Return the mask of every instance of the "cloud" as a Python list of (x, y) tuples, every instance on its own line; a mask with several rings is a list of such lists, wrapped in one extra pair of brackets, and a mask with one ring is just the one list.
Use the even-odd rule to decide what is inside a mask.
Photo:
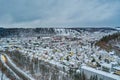
[(13, 17), (11, 15), (7, 14), (3, 15), (0, 17), (0, 24), (3, 24), (1, 23), (6, 24), (12, 23), (13, 19)]
[(120, 1), (118, 0), (97, 0), (59, 0), (18, 0), (0, 0), (0, 24), (2, 25), (14, 27), (18, 26), (21, 27), (40, 27), (55, 26), (53, 27), (60, 26), (92, 26), (101, 25), (105, 26), (112, 25), (120, 25), (119, 22), (114, 22), (120, 19), (118, 12), (119, 14), (120, 10), (120, 6), (119, 8)]

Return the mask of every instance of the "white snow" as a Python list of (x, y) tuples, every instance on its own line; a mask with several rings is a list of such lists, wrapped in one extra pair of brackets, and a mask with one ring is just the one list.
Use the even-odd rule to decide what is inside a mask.
[(87, 66), (82, 66), (81, 68), (95, 73), (97, 74), (104, 75), (104, 76), (112, 78), (116, 80), (120, 80), (120, 76), (115, 75), (111, 73), (109, 73), (95, 69)]
[(0, 80), (3, 74), (3, 80), (10, 80), (5, 74), (0, 71)]

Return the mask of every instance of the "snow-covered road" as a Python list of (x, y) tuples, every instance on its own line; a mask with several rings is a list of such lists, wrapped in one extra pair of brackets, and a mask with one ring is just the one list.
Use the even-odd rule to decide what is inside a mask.
[(6, 66), (10, 66), (8, 67), (13, 71), (14, 71), (15, 74), (19, 76), (22, 80), (35, 80), (30, 76), (28, 75), (17, 67), (12, 61), (6, 54), (1, 54), (1, 58), (4, 63), (8, 65)]

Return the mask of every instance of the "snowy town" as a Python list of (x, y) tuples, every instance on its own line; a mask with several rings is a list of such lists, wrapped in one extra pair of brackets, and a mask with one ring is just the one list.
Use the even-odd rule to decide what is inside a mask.
[(0, 80), (120, 80), (120, 0), (0, 0)]
[[(58, 34), (50, 36), (42, 36), (22, 37), (10, 37), (2, 38), (1, 37), (0, 42), (1, 60), (4, 66), (8, 69), (9, 69), (9, 65), (6, 65), (7, 60), (4, 60), (4, 57), (8, 58), (8, 62), (10, 58), (10, 63), (15, 65), (13, 66), (15, 67), (17, 66), (16, 70), (17, 69), (24, 74), (34, 80), (120, 80), (120, 58), (116, 53), (115, 51), (111, 51), (109, 52), (105, 50), (100, 48), (99, 46), (95, 46), (95, 43), (104, 36), (112, 34), (117, 32), (118, 31), (102, 32), (97, 31), (93, 32), (85, 31), (81, 30), (80, 34), (78, 31), (73, 30), (69, 30), (65, 31), (65, 29), (57, 29), (54, 31)], [(80, 74), (85, 74), (85, 79), (70, 78), (73, 76), (73, 73)], [(18, 79), (22, 80), (18, 74), (16, 77), (16, 74), (13, 69), (13, 71), (9, 70), (8, 72), (10, 72), (14, 78), (12, 79)], [(9, 80), (9, 77), (5, 74), (7, 73), (3, 73), (3, 77), (1, 72), (1, 77), (5, 79), (2, 80)], [(51, 72), (53, 67), (55, 67), (55, 70), (53, 68), (53, 72)], [(60, 73), (56, 72), (55, 71), (60, 71), (58, 72)]]

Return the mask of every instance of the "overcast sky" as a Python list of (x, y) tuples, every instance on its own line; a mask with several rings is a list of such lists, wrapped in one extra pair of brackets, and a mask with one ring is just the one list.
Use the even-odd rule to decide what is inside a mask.
[(0, 26), (7, 27), (78, 27), (93, 26), (97, 27), (108, 26), (120, 26), (120, 0), (0, 0)]

